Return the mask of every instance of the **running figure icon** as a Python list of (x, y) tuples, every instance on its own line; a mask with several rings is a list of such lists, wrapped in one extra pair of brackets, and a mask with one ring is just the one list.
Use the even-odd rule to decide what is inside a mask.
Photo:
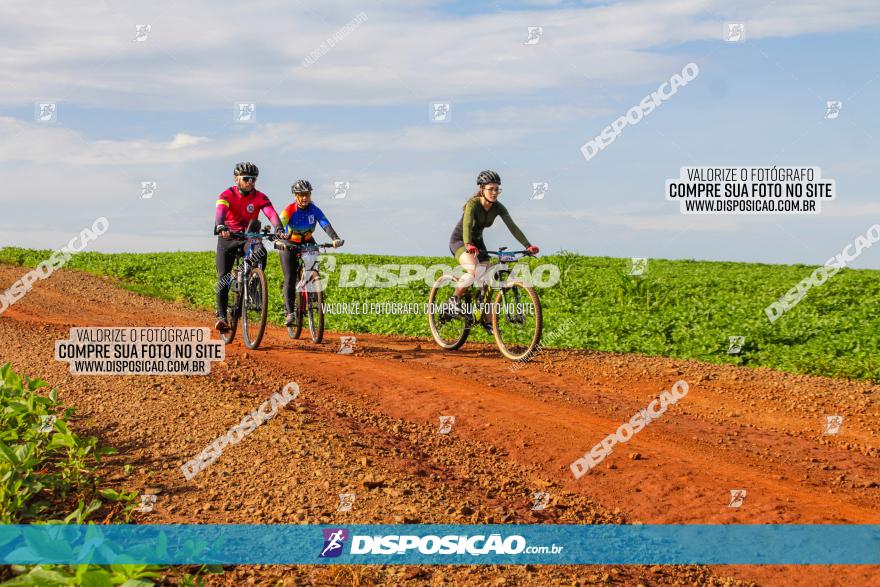
[(318, 558), (329, 558), (338, 556), (342, 553), (343, 544), (347, 537), (347, 531), (344, 529), (338, 529), (334, 530), (330, 529), (324, 529), (324, 548)]

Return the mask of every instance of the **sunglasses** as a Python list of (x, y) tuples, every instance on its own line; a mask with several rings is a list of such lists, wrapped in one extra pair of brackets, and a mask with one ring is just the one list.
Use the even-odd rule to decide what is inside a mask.
[(299, 193), (297, 193), (296, 192), (295, 197), (311, 197), (311, 192), (303, 192)]
[(485, 191), (490, 192), (498, 193), (502, 193), (502, 188), (484, 188)]
[(240, 176), (243, 181), (248, 182), (255, 182), (257, 179), (257, 177), (255, 176)]

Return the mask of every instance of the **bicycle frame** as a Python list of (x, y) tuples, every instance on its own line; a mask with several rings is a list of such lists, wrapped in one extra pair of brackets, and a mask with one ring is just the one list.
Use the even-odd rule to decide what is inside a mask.
[[(320, 291), (322, 288), (322, 284), (319, 271), (320, 267), (319, 254), (318, 256), (319, 245), (307, 245), (299, 247), (298, 255), (301, 261), (301, 278), (298, 282), (296, 288), (297, 292), (303, 293), (305, 300), (305, 294), (311, 291)], [(307, 262), (312, 265), (307, 267)]]
[[(234, 300), (227, 306), (227, 323), (229, 328), (220, 334), (226, 344), (230, 343), (234, 338), (239, 319), (242, 319), (242, 332), (246, 346), (251, 349), (257, 349), (265, 331), (268, 303), (266, 278), (262, 269), (265, 262), (260, 256), (265, 256), (266, 248), (262, 244), (263, 239), (276, 240), (280, 237), (271, 234), (268, 226), (260, 232), (248, 232), (232, 231), (223, 226), (220, 232), (241, 241), (241, 254), (237, 254), (231, 271), (218, 282), (218, 288), (224, 286), (228, 281)], [(252, 310), (256, 312), (255, 319), (250, 316)], [(257, 328), (252, 333), (251, 326)]]
[(262, 239), (269, 235), (259, 232), (245, 232), (243, 233), (233, 233), (234, 236), (242, 237), (246, 239), (246, 243), (243, 256), (237, 260), (232, 272), (234, 277), (232, 282), (238, 285), (240, 294), (237, 299), (239, 307), (242, 303), (245, 296), (242, 286), (244, 278), (253, 266), (251, 259), (254, 250), (258, 244), (262, 243)]
[[(279, 250), (283, 248), (296, 254), (300, 258), (301, 264), (295, 288), (296, 294), (300, 298), (299, 311), (302, 312), (306, 304), (309, 292), (322, 291), (323, 285), (320, 276), (320, 264), (318, 252), (321, 248), (333, 248), (332, 243), (313, 243), (299, 244), (286, 241), (276, 243), (275, 248)], [(307, 262), (311, 265), (306, 267)]]
[[(486, 267), (485, 274), (478, 278), (482, 282), (474, 297), (475, 310), (470, 315), (474, 323), (483, 318), (484, 313), (481, 308), (484, 302), (488, 302), (492, 290), (504, 289), (504, 283), (510, 275), (512, 270), (508, 263), (517, 263), (525, 256), (533, 256), (529, 251), (514, 251), (506, 252), (506, 247), (500, 247), (498, 251), (485, 251), (489, 255), (498, 257), (498, 261), (493, 263), (488, 261), (477, 265)], [(465, 295), (471, 295), (470, 289)], [(493, 281), (498, 285), (493, 285)]]
[(251, 267), (251, 262), (248, 260), (251, 258), (253, 251), (257, 248), (257, 244), (262, 244), (262, 238), (257, 238), (251, 237), (247, 239), (247, 243), (244, 252), (244, 261), (243, 259), (244, 270), (245, 274)]
[(276, 242), (275, 247), (280, 250), (284, 250), (296, 255), (299, 261), (297, 275), (289, 277), (296, 280), (292, 294), (294, 307), (287, 309), (295, 314), (292, 323), (288, 321), (288, 335), (293, 339), (298, 339), (302, 329), (304, 317), (308, 319), (308, 325), (309, 333), (313, 342), (318, 343), (322, 342), (324, 331), (323, 296), (323, 285), (320, 274), (320, 265), (318, 252), (321, 248), (332, 247), (332, 244), (302, 243), (284, 242)]
[(437, 279), (429, 294), (431, 309), (439, 305), (440, 309), (429, 311), (428, 320), (432, 335), (439, 346), (447, 350), (457, 350), (465, 343), (473, 326), (480, 323), (493, 337), (500, 352), (508, 359), (518, 361), (530, 358), (539, 343), (543, 325), (540, 300), (531, 285), (520, 279), (510, 277), (513, 271), (509, 264), (519, 262), (520, 256), (532, 256), (528, 251), (517, 251), (505, 252), (506, 246), (496, 251), (484, 251), (490, 255), (499, 257), (496, 263), (484, 262), (479, 263), (480, 270), (477, 274), (476, 288), (467, 288), (461, 299), (464, 305), (449, 310), (443, 309), (443, 303), (449, 287), (458, 292), (460, 276), (446, 274)]

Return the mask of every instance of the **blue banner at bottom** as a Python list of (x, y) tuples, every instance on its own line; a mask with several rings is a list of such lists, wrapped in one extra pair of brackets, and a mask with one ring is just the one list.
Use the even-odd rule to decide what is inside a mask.
[(0, 560), (4, 564), (464, 564), (854, 564), (880, 565), (880, 525), (351, 525), (329, 526), (287, 525), (0, 525)]

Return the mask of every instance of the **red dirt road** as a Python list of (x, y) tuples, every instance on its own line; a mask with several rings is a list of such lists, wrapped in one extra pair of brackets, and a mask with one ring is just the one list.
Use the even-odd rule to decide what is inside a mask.
[[(581, 351), (542, 351), (531, 364), (511, 366), (493, 347), (469, 344), (457, 352), (443, 352), (428, 339), (359, 335), (352, 355), (338, 355), (338, 333), (329, 333), (322, 345), (290, 340), (283, 329), (270, 327), (259, 351), (246, 351), (238, 338), (208, 376), (73, 376), (54, 356), (54, 340), (67, 339), (70, 326), (208, 326), (211, 314), (132, 294), (105, 279), (65, 270), (44, 281), (0, 316), (0, 363), (10, 361), (18, 371), (46, 379), (65, 403), (78, 407), (78, 428), (121, 450), (113, 464), (135, 463), (134, 474), (109, 473), (113, 483), (158, 495), (155, 512), (142, 516), (144, 522), (425, 523), (546, 522), (573, 523), (880, 523), (880, 391), (866, 383), (660, 358)], [(479, 568), (410, 567), (317, 569), (285, 567), (237, 568), (211, 580), (218, 584), (281, 581), (291, 584), (487, 584), (732, 584), (739, 580), (769, 585), (880, 585), (880, 568), (874, 567), (605, 567)], [(188, 482), (178, 467), (290, 380), (302, 388), (300, 398)], [(577, 481), (568, 466), (679, 379), (689, 383), (688, 395)], [(552, 493), (551, 506), (542, 512), (531, 512), (531, 494), (539, 489)], [(845, 424), (838, 435), (822, 435), (826, 415), (843, 415)], [(5, 289), (24, 272), (21, 268), (0, 266), (0, 288)], [(338, 493), (357, 493), (352, 512), (335, 512)], [(437, 434), (440, 415), (456, 416), (451, 434)], [(748, 491), (740, 508), (728, 507), (731, 489)]]

